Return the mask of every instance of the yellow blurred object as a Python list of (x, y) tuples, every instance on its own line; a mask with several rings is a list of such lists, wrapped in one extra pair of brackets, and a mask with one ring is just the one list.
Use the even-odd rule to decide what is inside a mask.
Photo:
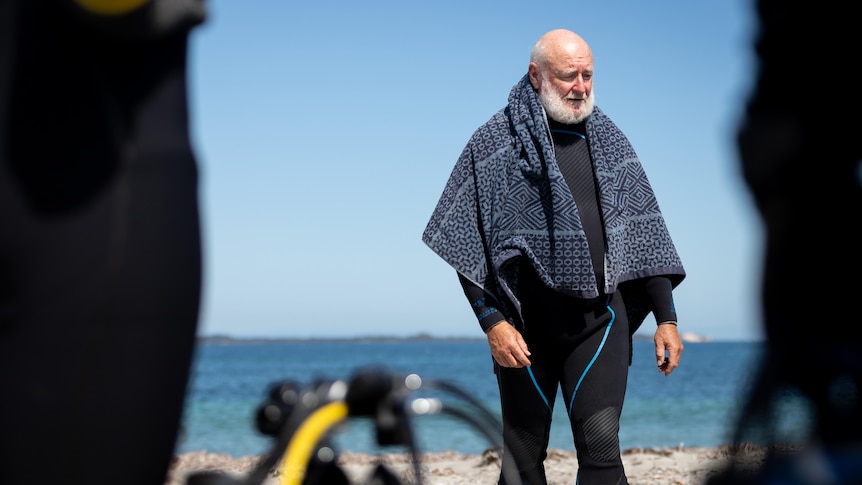
[(307, 465), (311, 458), (312, 453), (319, 440), (331, 427), (348, 416), (348, 405), (340, 400), (323, 406), (309, 416), (296, 431), (286, 449), (279, 474), (282, 485), (298, 485), (302, 483)]
[(76, 3), (85, 9), (93, 13), (101, 15), (122, 15), (130, 12), (148, 3), (151, 0), (75, 0)]

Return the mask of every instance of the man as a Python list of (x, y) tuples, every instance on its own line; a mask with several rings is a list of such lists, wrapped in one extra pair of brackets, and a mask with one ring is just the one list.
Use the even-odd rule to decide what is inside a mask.
[(489, 343), (500, 391), (505, 448), (503, 460), (516, 465), (524, 483), (546, 484), (544, 466), (555, 397), (560, 385), (570, 420), (579, 462), (579, 484), (627, 484), (619, 447), (619, 423), (631, 357), (631, 336), (650, 311), (656, 317), (655, 350), (659, 372), (669, 375), (679, 364), (683, 346), (677, 330), (672, 291), (686, 276), (641, 164), (626, 137), (595, 104), (592, 86), (594, 63), (590, 47), (579, 35), (567, 30), (553, 30), (542, 36), (532, 49), (528, 73), (512, 88), (507, 105), (476, 131), (460, 156), (423, 235), (423, 241), (455, 269)]
[(0, 266), (0, 383), (0, 484), (162, 485), (165, 481), (180, 425), (197, 330), (201, 277), (197, 166), (188, 131), (186, 60), (188, 35), (206, 17), (203, 0), (22, 0), (0, 2)]

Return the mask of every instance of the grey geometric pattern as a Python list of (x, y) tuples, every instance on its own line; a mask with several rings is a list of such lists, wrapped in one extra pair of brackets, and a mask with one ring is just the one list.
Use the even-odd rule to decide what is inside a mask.
[[(517, 311), (516, 264), (510, 264), (518, 257), (527, 257), (539, 276), (549, 287), (583, 298), (591, 298), (599, 294), (585, 236), (573, 197), (556, 162), (544, 111), (526, 74), (511, 90), (507, 106), (496, 113), (472, 135), (458, 159), (422, 236), (423, 241), (449, 265), (496, 297), (504, 308), (509, 302)], [(600, 206), (605, 220), (607, 243), (606, 294), (615, 291), (619, 284), (644, 277), (663, 274), (671, 276), (675, 286), (685, 277), (685, 271), (668, 232), (652, 189), (636, 154), (626, 137), (597, 106), (586, 122), (588, 140), (598, 182)], [(647, 309), (630, 316), (631, 328), (636, 328), (646, 315)]]

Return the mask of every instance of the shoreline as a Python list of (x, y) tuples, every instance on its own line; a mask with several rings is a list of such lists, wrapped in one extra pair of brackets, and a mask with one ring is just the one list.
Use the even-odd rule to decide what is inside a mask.
[[(630, 485), (665, 485), (698, 484), (721, 471), (733, 456), (730, 445), (714, 448), (696, 448), (674, 447), (644, 449), (640, 448), (623, 450), (622, 457)], [(474, 455), (451, 452), (423, 453), (420, 458), (423, 485), (471, 485), (496, 483), (500, 470), (499, 458), (495, 450), (489, 450), (480, 455)], [(247, 475), (262, 460), (260, 456), (233, 457), (229, 455), (210, 453), (203, 450), (175, 455), (165, 485), (185, 485), (188, 475), (198, 472), (223, 473), (236, 477)], [(412, 483), (414, 467), (407, 453), (369, 454), (350, 452), (339, 453), (337, 462), (352, 483), (364, 483), (377, 464), (382, 464), (405, 484)], [(578, 468), (575, 452), (570, 450), (550, 449), (545, 464), (549, 485), (575, 484)], [(762, 463), (767, 453), (767, 447), (743, 446), (742, 451), (736, 458), (738, 463), (744, 466), (756, 467)], [(272, 470), (263, 485), (279, 485), (276, 470)]]

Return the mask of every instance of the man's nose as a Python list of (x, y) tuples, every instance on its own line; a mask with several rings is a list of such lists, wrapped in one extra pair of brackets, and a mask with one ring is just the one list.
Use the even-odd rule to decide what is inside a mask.
[(578, 94), (584, 94), (586, 91), (586, 84), (581, 76), (578, 76), (575, 80), (572, 86), (572, 91)]

